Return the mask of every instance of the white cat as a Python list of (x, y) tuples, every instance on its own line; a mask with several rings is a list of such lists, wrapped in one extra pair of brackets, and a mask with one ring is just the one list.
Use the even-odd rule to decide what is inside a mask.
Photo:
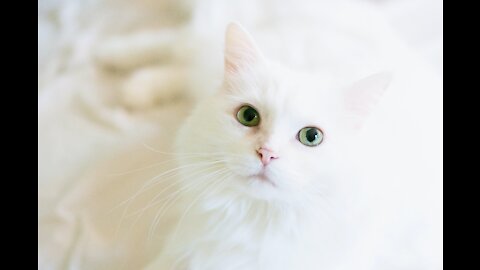
[(354, 196), (365, 180), (358, 169), (366, 162), (360, 159), (355, 144), (360, 143), (356, 139), (365, 121), (386, 88), (391, 78), (387, 72), (373, 75), (344, 89), (334, 89), (322, 84), (319, 78), (297, 73), (268, 61), (264, 58), (252, 39), (240, 26), (231, 23), (226, 34), (225, 66), (224, 81), (218, 92), (198, 105), (181, 129), (176, 139), (176, 150), (181, 167), (180, 186), (189, 188), (179, 194), (182, 200), (175, 209), (181, 212), (179, 221), (169, 233), (163, 250), (148, 269), (371, 269), (382, 266), (383, 253), (387, 248), (382, 242), (384, 229), (372, 220), (362, 220), (373, 217), (361, 213), (362, 205), (355, 210), (355, 204), (362, 202), (362, 196)]

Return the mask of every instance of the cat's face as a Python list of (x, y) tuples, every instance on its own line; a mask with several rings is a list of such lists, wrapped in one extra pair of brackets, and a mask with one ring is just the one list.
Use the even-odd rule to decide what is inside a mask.
[[(341, 153), (345, 153), (345, 146), (342, 142), (355, 134), (355, 126), (364, 115), (368, 106), (360, 106), (349, 99), (348, 91), (330, 88), (314, 77), (295, 73), (281, 67), (270, 64), (263, 58), (251, 39), (238, 25), (231, 25), (227, 33), (225, 73), (224, 84), (218, 93), (198, 106), (181, 131), (177, 142), (178, 152), (188, 154), (199, 153), (195, 158), (184, 159), (184, 163), (199, 162), (199, 167), (206, 168), (201, 174), (195, 175), (195, 170), (189, 170), (193, 180), (199, 178), (212, 185), (202, 187), (212, 189), (219, 185), (228, 190), (265, 200), (297, 201), (326, 189), (340, 169)], [(376, 85), (371, 78), (358, 86), (359, 90), (353, 96), (355, 100), (368, 101), (383, 89), (386, 84), (380, 84), (382, 89), (374, 89)], [(358, 94), (368, 95), (359, 99)]]

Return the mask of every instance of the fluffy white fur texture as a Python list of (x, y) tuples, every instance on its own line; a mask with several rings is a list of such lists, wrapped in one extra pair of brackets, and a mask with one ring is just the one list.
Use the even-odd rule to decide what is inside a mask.
[[(179, 223), (169, 234), (165, 247), (149, 269), (373, 269), (390, 245), (378, 240), (384, 237), (383, 227), (369, 215), (362, 214), (354, 210), (358, 203), (377, 214), (375, 205), (364, 204), (365, 197), (358, 193), (358, 187), (373, 184), (355, 169), (372, 160), (360, 158), (354, 145), (363, 143), (355, 140), (363, 123), (391, 80), (390, 74), (384, 73), (372, 76), (342, 89), (328, 87), (318, 78), (295, 72), (266, 61), (249, 35), (236, 24), (230, 24), (226, 34), (225, 65), (224, 83), (218, 92), (198, 105), (181, 129), (176, 141), (176, 152), (181, 165), (180, 186), (191, 187), (194, 182), (196, 188), (186, 188), (180, 195), (185, 203), (175, 209), (182, 212)], [(297, 140), (298, 131), (305, 126), (316, 126), (323, 130), (326, 140), (317, 147), (306, 147)], [(253, 105), (261, 115), (261, 124), (257, 127), (245, 127), (235, 119), (236, 110), (245, 104)], [(256, 150), (263, 146), (272, 149), (280, 156), (265, 168), (266, 180), (255, 177), (262, 169)], [(365, 223), (362, 218), (372, 219)], [(415, 263), (425, 263), (421, 259)]]
[[(60, 41), (48, 50), (53, 56), (39, 59), (47, 68), (39, 70), (39, 269), (273, 269), (442, 269), (441, 182), (441, 83), (434, 72), (392, 32), (381, 15), (367, 5), (343, 2), (305, 1), (300, 9), (296, 2), (252, 1), (247, 3), (212, 1), (165, 1), (160, 4), (148, 0), (141, 6), (120, 0), (115, 6), (102, 1), (84, 3), (85, 13), (77, 12), (81, 2), (70, 2), (63, 10), (49, 14), (64, 27)], [(259, 161), (254, 150), (264, 144), (276, 150), (280, 156), (268, 166), (266, 174), (272, 182), (265, 182), (250, 176), (259, 170)], [(325, 141), (312, 149), (301, 144), (295, 137), (301, 127), (316, 125), (325, 132)], [(254, 128), (243, 127), (235, 118), (236, 110), (243, 104), (253, 105), (261, 114), (261, 126)], [(251, 29), (260, 46), (239, 26), (232, 25), (227, 33), (224, 51), (224, 26), (234, 18)], [(373, 74), (382, 70), (393, 70), (393, 79), (386, 73)]]

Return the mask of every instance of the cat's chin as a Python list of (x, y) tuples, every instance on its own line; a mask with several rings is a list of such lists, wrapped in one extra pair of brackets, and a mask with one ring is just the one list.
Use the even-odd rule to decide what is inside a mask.
[(282, 200), (284, 197), (281, 190), (276, 182), (268, 176), (262, 173), (257, 173), (259, 174), (255, 174), (247, 176), (241, 176), (239, 180), (241, 181), (241, 185), (246, 195), (254, 199), (258, 200), (267, 201), (271, 201)]
[(251, 181), (257, 181), (262, 183), (274, 187), (272, 188), (277, 188), (277, 186), (274, 181), (272, 181), (270, 177), (269, 177), (264, 173), (259, 173), (250, 176)]

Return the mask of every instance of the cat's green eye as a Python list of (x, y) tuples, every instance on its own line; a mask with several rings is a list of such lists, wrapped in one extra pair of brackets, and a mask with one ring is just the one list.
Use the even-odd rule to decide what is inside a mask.
[(320, 129), (313, 127), (305, 127), (300, 130), (298, 134), (298, 138), (301, 143), (307, 146), (311, 146), (311, 147), (319, 145), (323, 140), (323, 133)]
[(252, 107), (247, 105), (244, 105), (238, 110), (237, 115), (237, 120), (242, 124), (249, 127), (256, 126), (259, 124), (260, 120), (260, 116), (258, 112)]

